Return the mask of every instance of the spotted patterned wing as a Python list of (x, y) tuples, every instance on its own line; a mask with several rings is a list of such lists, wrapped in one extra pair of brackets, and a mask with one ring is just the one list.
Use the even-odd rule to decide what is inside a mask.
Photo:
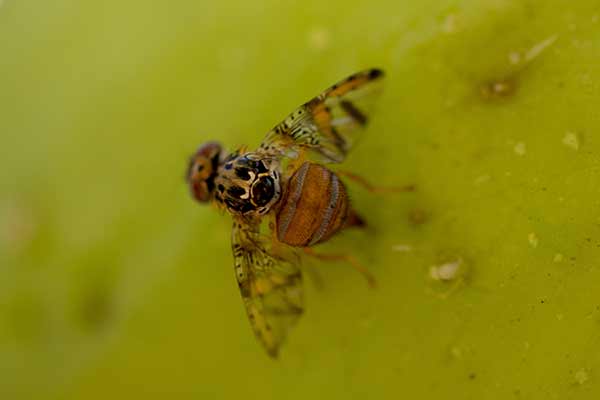
[(371, 69), (357, 73), (334, 85), (319, 95), (298, 108), (267, 134), (259, 150), (271, 155), (284, 155), (293, 157), (300, 150), (307, 148), (317, 153), (323, 162), (342, 162), (355, 141), (358, 133), (367, 124), (372, 107), (381, 87), (381, 83), (384, 73), (378, 69)]
[(289, 330), (295, 323), (302, 313), (303, 303), (302, 276), (296, 264), (274, 256), (270, 254), (259, 231), (259, 220), (250, 220), (239, 217), (234, 222), (232, 237), (232, 246), (236, 277), (251, 325), (257, 338), (264, 346), (270, 356), (277, 357), (278, 351)]

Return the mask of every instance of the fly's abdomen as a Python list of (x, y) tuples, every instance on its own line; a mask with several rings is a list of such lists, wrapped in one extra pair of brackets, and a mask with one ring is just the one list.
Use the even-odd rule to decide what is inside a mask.
[(342, 227), (348, 215), (348, 198), (344, 185), (334, 173), (321, 165), (305, 162), (290, 178), (277, 215), (277, 234), (280, 241), (289, 245), (299, 247), (305, 247), (315, 245), (328, 239)]

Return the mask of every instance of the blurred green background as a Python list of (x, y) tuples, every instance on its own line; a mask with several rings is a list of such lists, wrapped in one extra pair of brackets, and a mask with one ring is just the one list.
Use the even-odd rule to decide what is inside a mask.
[[(600, 391), (600, 2), (555, 0), (257, 1), (149, 1), (0, 0), (0, 399), (107, 399), (143, 398), (216, 399), (228, 398), (597, 399)], [(251, 333), (233, 276), (229, 217), (192, 202), (182, 179), (188, 156), (201, 143), (215, 138), (231, 149), (242, 144), (257, 146), (265, 132), (295, 107), (348, 74), (370, 66), (383, 67), (389, 75), (374, 121), (344, 166), (383, 185), (417, 184), (416, 193), (378, 196), (349, 184), (353, 201), (371, 223), (367, 232), (351, 231), (323, 246), (324, 251), (351, 252), (373, 271), (380, 284), (370, 291), (362, 278), (345, 264), (306, 261), (306, 312), (275, 361), (268, 358)], [(459, 269), (444, 282), (433, 278), (457, 265)]]

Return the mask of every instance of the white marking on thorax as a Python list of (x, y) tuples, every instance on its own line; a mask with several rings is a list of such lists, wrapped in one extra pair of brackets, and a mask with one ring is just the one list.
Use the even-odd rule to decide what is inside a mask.
[[(245, 189), (245, 192), (240, 198), (245, 200), (250, 198), (250, 187), (249, 187)], [(253, 182), (256, 176), (256, 174), (252, 171), (248, 171), (249, 176), (250, 174), (250, 179), (249, 181)]]

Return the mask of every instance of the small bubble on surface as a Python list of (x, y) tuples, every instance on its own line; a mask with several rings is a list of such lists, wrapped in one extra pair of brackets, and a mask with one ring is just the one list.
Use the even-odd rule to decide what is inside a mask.
[(562, 254), (558, 253), (554, 256), (553, 260), (555, 263), (559, 263), (563, 261), (564, 257)]

